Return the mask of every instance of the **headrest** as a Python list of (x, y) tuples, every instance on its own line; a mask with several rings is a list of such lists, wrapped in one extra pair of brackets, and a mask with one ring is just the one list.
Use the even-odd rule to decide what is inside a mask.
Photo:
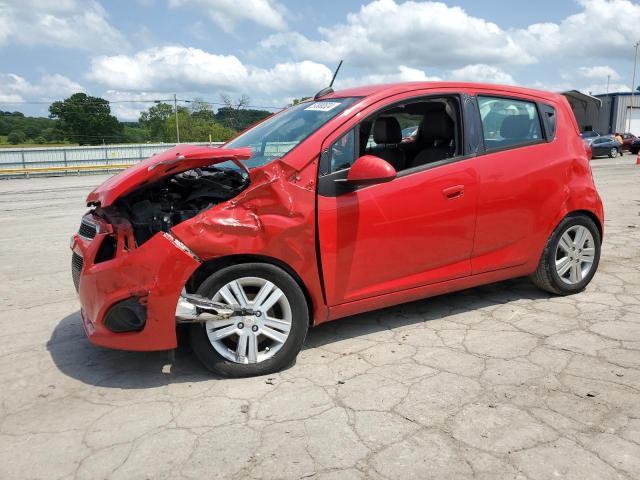
[(528, 115), (510, 115), (505, 117), (500, 128), (500, 135), (505, 139), (525, 139), (529, 137), (532, 121)]
[(454, 124), (448, 114), (443, 110), (439, 111), (429, 112), (424, 115), (420, 130), (420, 136), (422, 141), (447, 140), (451, 140), (454, 136)]
[(402, 142), (402, 134), (399, 122), (395, 117), (381, 117), (376, 120), (374, 126), (373, 137), (376, 144), (394, 144)]

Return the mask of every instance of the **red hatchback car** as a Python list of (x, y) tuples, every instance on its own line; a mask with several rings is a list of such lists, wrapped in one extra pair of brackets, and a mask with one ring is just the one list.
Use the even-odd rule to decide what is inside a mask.
[[(524, 88), (464, 83), (405, 83), (332, 91), (273, 115), (219, 148), (182, 145), (152, 157), (116, 175), (90, 193), (87, 202), (90, 207), (72, 241), (72, 272), (81, 303), (82, 323), (90, 341), (101, 346), (132, 350), (163, 350), (177, 347), (177, 325), (187, 324), (194, 353), (211, 371), (228, 376), (260, 375), (280, 370), (293, 363), (309, 327), (354, 314), (510, 278), (528, 276), (541, 288), (558, 296), (579, 292), (590, 282), (598, 267), (603, 229), (603, 208), (590, 171), (588, 155), (569, 104), (563, 96)], [(419, 124), (415, 142), (402, 143), (402, 128)]]

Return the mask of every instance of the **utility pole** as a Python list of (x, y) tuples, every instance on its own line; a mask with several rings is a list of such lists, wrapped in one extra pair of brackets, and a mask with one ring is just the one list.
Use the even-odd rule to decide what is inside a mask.
[(631, 132), (631, 123), (634, 105), (634, 94), (636, 86), (636, 73), (638, 52), (638, 48), (640, 45), (640, 41), (638, 41), (634, 44), (635, 52), (634, 59), (632, 80), (631, 91), (631, 104), (630, 104), (627, 127), (627, 132)]
[(174, 111), (175, 115), (176, 133), (177, 143), (180, 143), (179, 130), (178, 112), (177, 109), (177, 97), (175, 93), (174, 96)]
[(611, 75), (607, 75), (607, 79), (606, 94), (608, 97), (610, 83), (610, 79)]

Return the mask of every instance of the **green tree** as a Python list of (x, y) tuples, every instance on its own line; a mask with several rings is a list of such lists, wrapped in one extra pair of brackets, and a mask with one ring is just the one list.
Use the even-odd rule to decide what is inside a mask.
[(312, 97), (302, 97), (298, 99), (296, 98), (294, 98), (291, 104), (292, 106), (303, 102), (311, 98)]
[(64, 135), (57, 129), (53, 127), (43, 129), (41, 134), (42, 134), (46, 141), (50, 142), (62, 140), (64, 139)]
[(148, 132), (144, 129), (138, 127), (125, 124), (124, 127), (124, 141), (127, 143), (143, 143), (147, 141), (148, 137)]
[(66, 138), (80, 144), (100, 144), (104, 142), (116, 143), (122, 139), (123, 127), (115, 116), (111, 115), (109, 102), (103, 98), (89, 96), (83, 93), (77, 93), (62, 101), (55, 102), (49, 107), (50, 117), (59, 119), (59, 126)]
[(42, 130), (41, 126), (39, 125), (35, 122), (31, 121), (32, 122), (27, 122), (25, 126), (25, 134), (26, 134), (28, 138), (35, 138), (39, 135)]
[(166, 124), (168, 119), (173, 117), (173, 107), (166, 103), (161, 102), (151, 107), (146, 111), (141, 113), (139, 120), (140, 126), (147, 130), (149, 139), (153, 141), (166, 141), (167, 139)]
[(13, 130), (8, 134), (7, 141), (11, 144), (15, 145), (26, 142), (26, 135), (23, 131), (19, 130)]
[(201, 98), (196, 98), (191, 102), (190, 109), (192, 117), (208, 121), (212, 121), (215, 119), (215, 115), (212, 109), (210, 104), (206, 102)]
[[(227, 140), (235, 135), (236, 131), (212, 120), (207, 120), (198, 117), (194, 117), (190, 110), (178, 107), (178, 117), (180, 132), (180, 138), (181, 142), (207, 142), (211, 137), (211, 141), (223, 141)], [(166, 119), (165, 128), (166, 134), (171, 141), (176, 141), (175, 120), (173, 117)]]
[(221, 141), (225, 141), (229, 140), (237, 134), (238, 132), (221, 124), (214, 121), (210, 126), (211, 140), (215, 142)]

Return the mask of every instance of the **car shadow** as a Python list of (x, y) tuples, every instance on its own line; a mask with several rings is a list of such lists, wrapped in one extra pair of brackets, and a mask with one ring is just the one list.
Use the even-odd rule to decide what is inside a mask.
[[(108, 388), (131, 389), (143, 389), (178, 383), (197, 382), (219, 379), (200, 364), (193, 354), (184, 338), (179, 338), (179, 344), (171, 370), (166, 371), (170, 361), (168, 352), (130, 352), (106, 349), (90, 344), (83, 333), (79, 312), (64, 317), (55, 328), (47, 344), (47, 348), (57, 368), (64, 374), (85, 384)], [(462, 314), (486, 307), (504, 304), (524, 299), (545, 299), (551, 296), (537, 289), (525, 279), (515, 279), (453, 293), (425, 299), (354, 316), (334, 322), (325, 323), (309, 331), (304, 349), (315, 348), (337, 341), (366, 335), (385, 330), (427, 322), (452, 314)]]

